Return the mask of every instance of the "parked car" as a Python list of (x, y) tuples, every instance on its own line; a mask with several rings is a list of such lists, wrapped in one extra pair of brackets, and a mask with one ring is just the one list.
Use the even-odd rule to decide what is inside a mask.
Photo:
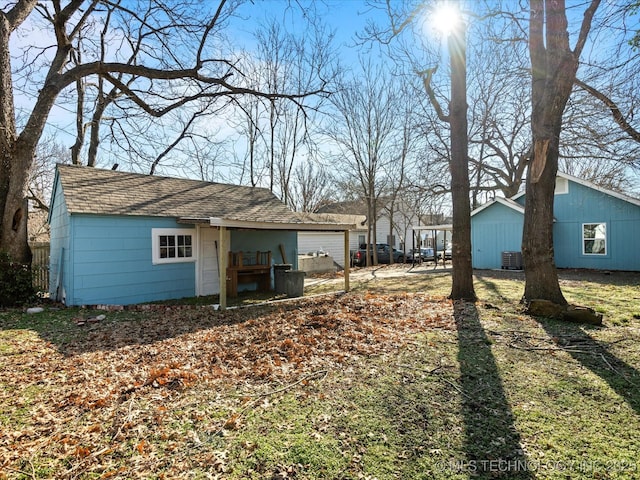
[[(387, 244), (380, 243), (376, 244), (378, 264), (390, 264), (390, 258), (393, 257), (394, 263), (404, 263), (406, 256), (404, 252), (391, 247)], [(351, 263), (352, 266), (366, 266), (366, 244), (361, 244), (358, 250), (350, 251)], [(373, 257), (373, 250), (371, 245), (369, 251), (372, 259)]]
[(452, 245), (448, 243), (444, 251), (438, 251), (438, 257), (441, 259), (447, 260), (451, 260), (452, 258)]
[(414, 263), (422, 261), (422, 262), (433, 261), (435, 260), (435, 256), (433, 248), (422, 248), (418, 249), (412, 249), (409, 256)]

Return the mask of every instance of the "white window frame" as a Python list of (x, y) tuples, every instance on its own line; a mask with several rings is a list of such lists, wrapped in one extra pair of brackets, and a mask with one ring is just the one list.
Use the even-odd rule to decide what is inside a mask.
[[(582, 223), (581, 230), (582, 254), (589, 256), (606, 256), (608, 253), (607, 225), (606, 222), (588, 222), (586, 223)], [(585, 247), (585, 242), (588, 240), (593, 240), (596, 238), (589, 238), (585, 237), (585, 226), (592, 226), (595, 225), (602, 225), (604, 228), (604, 253), (596, 253), (586, 252)]]
[[(197, 261), (197, 229), (165, 228), (152, 228), (152, 264), (192, 263)], [(178, 240), (177, 236), (191, 236), (191, 257), (178, 257), (160, 258), (160, 236), (171, 236), (175, 237), (175, 244), (177, 249)]]

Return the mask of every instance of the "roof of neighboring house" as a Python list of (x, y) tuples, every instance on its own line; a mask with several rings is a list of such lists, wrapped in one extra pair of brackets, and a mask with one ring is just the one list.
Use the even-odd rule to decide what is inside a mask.
[(521, 214), (524, 214), (524, 207), (518, 203), (513, 200), (508, 198), (497, 197), (492, 200), (482, 205), (475, 209), (471, 213), (471, 217), (479, 213), (489, 207), (497, 203), (499, 203), (507, 207), (512, 209)]
[[(362, 225), (366, 225), (367, 207), (365, 198), (364, 199), (352, 200), (336, 202), (321, 207), (318, 211), (319, 214), (330, 214), (337, 218), (343, 217), (345, 219), (350, 217), (357, 221), (359, 217), (364, 217)], [(377, 199), (379, 207), (377, 212), (379, 218), (383, 216), (388, 216), (388, 210), (385, 206), (385, 202), (389, 200), (389, 197), (381, 197)], [(425, 222), (427, 218), (433, 219), (434, 217), (440, 220), (446, 219), (443, 215), (439, 214), (433, 215), (422, 215), (421, 218)], [(394, 209), (397, 212), (402, 211), (402, 202), (396, 202)]]
[(239, 226), (238, 222), (337, 225), (341, 223), (327, 218), (293, 212), (268, 189), (208, 182), (204, 181), (139, 174), (70, 165), (57, 165), (57, 174), (63, 191), (68, 211), (72, 214), (147, 216), (173, 217), (195, 222), (213, 219), (235, 222), (235, 226)]
[(304, 213), (302, 212), (297, 214), (303, 219), (307, 218), (316, 221), (322, 221), (339, 223), (344, 224), (352, 224), (356, 226), (356, 229), (366, 229), (366, 222), (367, 218), (366, 215), (335, 214), (329, 213)]
[[(594, 190), (636, 205), (640, 206), (640, 199), (634, 198), (619, 192), (602, 187), (594, 183), (571, 175), (563, 172), (557, 171), (557, 177), (563, 178), (581, 185)], [(515, 199), (522, 197), (520, 196), (526, 195), (526, 191), (522, 191), (510, 198)]]
[(364, 199), (358, 199), (360, 200), (355, 200), (335, 202), (324, 206), (319, 209), (317, 213), (327, 214), (366, 215), (367, 213), (367, 205)]

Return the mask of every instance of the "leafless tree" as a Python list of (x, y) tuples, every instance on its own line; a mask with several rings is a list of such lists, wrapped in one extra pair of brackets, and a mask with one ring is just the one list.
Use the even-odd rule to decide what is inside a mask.
[[(438, 89), (434, 88), (433, 80), (440, 67), (441, 59), (437, 41), (430, 45), (422, 40), (424, 18), (436, 8), (436, 2), (418, 2), (408, 1), (399, 3), (381, 2), (375, 4), (385, 10), (389, 24), (381, 28), (372, 24), (367, 27), (366, 36), (384, 45), (391, 45), (393, 41), (397, 46), (395, 54), (407, 59), (412, 68), (423, 80), (426, 94), (439, 120), (450, 127), (450, 146), (448, 162), (451, 180), (450, 189), (452, 200), (454, 230), (453, 243), (453, 254), (456, 259), (454, 263), (451, 299), (475, 299), (471, 258), (470, 209), (469, 195), (467, 102), (466, 93), (466, 27), (453, 29), (447, 42), (449, 58), (451, 95), (439, 95)], [(420, 58), (416, 58), (413, 52), (418, 49), (424, 54)], [(442, 108), (442, 99), (447, 99), (448, 111)]]
[[(405, 244), (405, 252), (408, 233), (407, 228), (415, 216), (415, 212), (409, 208), (409, 204), (404, 198), (405, 192), (409, 184), (408, 180), (416, 172), (418, 148), (423, 145), (418, 144), (419, 135), (416, 128), (415, 103), (405, 100), (411, 98), (413, 86), (403, 81), (398, 87), (399, 101), (397, 105), (399, 117), (396, 126), (395, 146), (396, 158), (387, 165), (385, 165), (386, 175), (388, 179), (385, 198), (385, 202), (382, 206), (389, 218), (389, 238), (393, 237), (397, 233)], [(402, 218), (404, 229), (400, 231), (397, 218)], [(393, 255), (390, 255), (390, 263), (394, 262)]]
[[(322, 105), (322, 99), (318, 98), (311, 108), (303, 110), (292, 103), (275, 99), (267, 101), (253, 97), (242, 104), (246, 117), (240, 120), (242, 134), (247, 144), (243, 172), (247, 172), (252, 185), (259, 183), (269, 188), (289, 205), (295, 205), (295, 200), (291, 198), (291, 182), (294, 169), (297, 163), (307, 157), (317, 157), (314, 137), (309, 129)], [(332, 35), (315, 16), (309, 14), (305, 19), (307, 26), (303, 31), (294, 33), (287, 31), (280, 18), (272, 18), (260, 25), (254, 33), (257, 46), (255, 54), (249, 60), (247, 81), (260, 90), (276, 94), (289, 90), (304, 90), (320, 75), (328, 81), (335, 79), (338, 65), (332, 45)]]
[(67, 164), (71, 162), (71, 151), (51, 136), (48, 136), (43, 138), (37, 147), (35, 153), (29, 176), (28, 197), (30, 204), (30, 210), (40, 210), (48, 212), (49, 208), (47, 199), (50, 197), (53, 187), (53, 174), (55, 165), (59, 163), (63, 164)]
[(335, 189), (335, 179), (330, 169), (319, 163), (312, 160), (304, 163), (298, 163), (294, 169), (293, 173), (291, 197), (295, 202), (293, 206), (296, 211), (307, 212), (315, 212), (324, 206), (337, 201)]
[(555, 266), (552, 228), (555, 181), (558, 169), (560, 137), (565, 109), (574, 85), (581, 55), (588, 38), (594, 16), (600, 4), (600, 0), (590, 0), (582, 15), (580, 29), (573, 48), (569, 42), (567, 11), (563, 0), (531, 0), (529, 16), (529, 48), (532, 67), (532, 116), (533, 152), (527, 176), (525, 212), (522, 249), (525, 272), (525, 285), (524, 300), (543, 299), (563, 306), (567, 303), (560, 288)]
[[(319, 77), (303, 91), (263, 92), (242, 85), (243, 73), (237, 69), (237, 58), (219, 40), (227, 19), (239, 2), (222, 0), (213, 6), (190, 0), (154, 0), (145, 3), (109, 2), (102, 0), (53, 0), (44, 4), (34, 0), (18, 0), (0, 8), (0, 123), (3, 127), (0, 131), (0, 248), (17, 261), (28, 263), (31, 257), (27, 242), (27, 186), (34, 153), (52, 109), (62, 92), (75, 85), (79, 79), (100, 78), (121, 92), (128, 108), (159, 118), (198, 99), (206, 98), (224, 101), (252, 94), (271, 102), (285, 97), (302, 107), (306, 97), (325, 93), (325, 82)], [(76, 65), (70, 61), (79, 33), (91, 22), (102, 22), (104, 9), (113, 8), (113, 17), (110, 22), (108, 55), (104, 59), (92, 52), (85, 52)], [(12, 69), (11, 38), (31, 21), (40, 21), (50, 43), (43, 47), (26, 46), (22, 49), (19, 66)], [(33, 92), (33, 102), (23, 124), (17, 123), (14, 94), (18, 90), (22, 92)], [(129, 63), (131, 42), (139, 46), (142, 53), (134, 63)]]
[(265, 183), (261, 179), (268, 175), (268, 164), (264, 158), (261, 126), (264, 120), (264, 111), (262, 103), (251, 98), (246, 98), (237, 100), (243, 114), (234, 125), (247, 148), (232, 151), (235, 159), (236, 170), (240, 171), (236, 175), (240, 184), (247, 184), (254, 187)]
[(471, 175), (471, 202), (474, 209), (482, 202), (482, 193), (486, 192), (493, 196), (498, 192), (508, 198), (518, 193), (523, 182), (531, 143), (529, 122), (530, 110), (529, 68), (525, 41), (516, 39), (520, 33), (519, 28), (499, 18), (490, 18), (474, 21), (473, 37), (469, 44), (468, 66), (469, 78), (468, 98), (469, 104), (469, 156)]
[(228, 171), (232, 165), (228, 155), (228, 146), (225, 141), (214, 141), (210, 138), (202, 139), (198, 139), (189, 137), (180, 148), (182, 156), (191, 160), (183, 165), (180, 169), (186, 177), (195, 177), (204, 181), (230, 183), (231, 181), (228, 177)]
[(67, 164), (71, 162), (71, 150), (64, 146), (51, 136), (46, 136), (38, 143), (29, 175), (28, 196), (29, 220), (29, 241), (36, 239), (42, 240), (48, 232), (47, 216), (49, 212), (48, 199), (52, 195), (55, 165), (59, 163)]
[(336, 162), (345, 166), (343, 174), (349, 176), (357, 182), (359, 196), (367, 205), (368, 230), (367, 235), (367, 263), (373, 258), (373, 263), (377, 265), (377, 253), (375, 247), (371, 253), (368, 246), (376, 243), (376, 222), (380, 212), (379, 198), (386, 192), (388, 185), (388, 178), (385, 174), (398, 154), (396, 138), (401, 113), (398, 89), (392, 76), (379, 65), (364, 61), (362, 65), (362, 74), (342, 86), (331, 98), (338, 114), (334, 122), (326, 129), (326, 134), (337, 147)]

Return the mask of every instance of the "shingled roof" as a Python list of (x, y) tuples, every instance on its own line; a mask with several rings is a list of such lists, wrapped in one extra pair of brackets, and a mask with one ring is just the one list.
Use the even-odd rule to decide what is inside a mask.
[(57, 165), (58, 175), (62, 187), (68, 210), (72, 214), (123, 215), (132, 216), (156, 216), (195, 219), (206, 219), (214, 217), (238, 221), (282, 223), (333, 223), (325, 219), (314, 219), (293, 212), (268, 189), (215, 183), (195, 180), (155, 176), (70, 165)]

